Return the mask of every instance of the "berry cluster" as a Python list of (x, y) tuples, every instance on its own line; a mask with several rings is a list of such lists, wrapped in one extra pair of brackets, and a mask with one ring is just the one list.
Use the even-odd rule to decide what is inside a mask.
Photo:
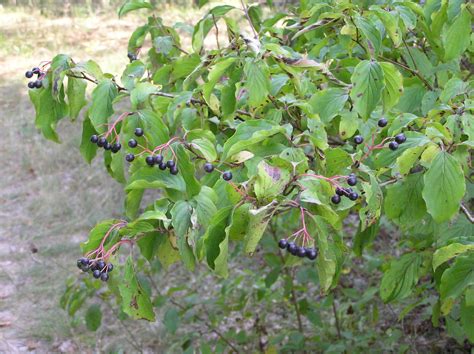
[[(341, 198), (342, 196), (346, 196), (348, 198), (353, 201), (357, 200), (359, 197), (358, 193), (356, 192), (351, 188), (347, 188), (337, 187), (336, 190), (336, 194), (332, 196), (331, 200), (334, 204), (338, 204), (341, 202)], [(352, 173), (347, 177), (346, 181), (349, 186), (355, 186), (357, 183), (357, 179), (356, 174)]]
[(389, 142), (389, 146), (390, 150), (394, 151), (398, 149), (399, 145), (405, 142), (406, 140), (406, 136), (402, 133), (395, 135), (394, 141)]
[(36, 67), (25, 73), (25, 77), (29, 79), (33, 78), (34, 75), (37, 75), (37, 80), (35, 80), (28, 82), (28, 88), (33, 89), (38, 89), (42, 87), (43, 86), (42, 81), (43, 76), (44, 78), (44, 73), (42, 72), (40, 68)]
[(102, 260), (94, 261), (85, 257), (83, 257), (77, 260), (77, 264), (78, 268), (85, 272), (91, 272), (94, 278), (99, 279), (99, 278), (103, 281), (107, 281), (109, 278), (109, 274), (114, 268), (112, 263), (107, 264)]
[[(222, 178), (226, 181), (230, 181), (233, 177), (232, 172), (230, 171), (226, 171), (222, 173)], [(208, 173), (210, 173), (214, 171), (214, 165), (208, 162), (204, 164), (204, 171)]]
[(296, 256), (300, 258), (307, 258), (311, 260), (315, 260), (316, 259), (318, 254), (317, 249), (308, 247), (298, 246), (295, 242), (287, 241), (286, 239), (282, 239), (278, 242), (278, 246), (282, 249), (286, 249), (291, 255)]
[(116, 153), (120, 150), (122, 146), (121, 145), (118, 141), (114, 143), (109, 142), (106, 137), (102, 136), (99, 136), (95, 134), (91, 136), (90, 141), (100, 147), (104, 148), (106, 150), (111, 150), (112, 153)]

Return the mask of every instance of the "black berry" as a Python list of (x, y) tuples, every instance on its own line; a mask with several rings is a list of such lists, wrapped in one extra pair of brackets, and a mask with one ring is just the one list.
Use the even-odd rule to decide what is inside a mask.
[(307, 249), (306, 253), (306, 257), (311, 260), (315, 260), (317, 257), (317, 253), (316, 249)]
[(94, 134), (94, 135), (91, 136), (90, 141), (95, 144), (98, 142), (99, 138), (98, 136)]
[(41, 80), (37, 80), (34, 82), (35, 88), (36, 88), (38, 89), (42, 87), (43, 85)]
[(28, 71), (25, 73), (25, 77), (28, 78), (28, 79), (33, 77), (34, 73), (32, 71)]
[(386, 118), (382, 118), (378, 120), (378, 123), (377, 123), (379, 127), (385, 127), (388, 123), (387, 119)]
[(167, 167), (171, 169), (172, 168), (175, 166), (175, 162), (172, 160), (170, 160), (166, 162)]
[(222, 178), (226, 181), (230, 181), (232, 178), (233, 177), (231, 172), (229, 171), (227, 171), (222, 174)]
[(100, 275), (100, 279), (105, 282), (108, 281), (109, 277), (108, 273), (103, 273)]
[(111, 150), (113, 153), (117, 153), (121, 148), (121, 144), (119, 143), (114, 143), (112, 146)]
[(343, 189), (338, 187), (337, 186), (335, 193), (339, 196), (341, 196), (345, 194)]
[(41, 72), (39, 68), (37, 67), (36, 67), (32, 69), (32, 73), (35, 74), (39, 74)]
[(112, 146), (109, 142), (106, 142), (104, 146), (104, 149), (107, 150), (111, 150)]
[(358, 135), (354, 137), (354, 140), (355, 144), (360, 145), (358, 144), (362, 144), (364, 140), (362, 136)]
[(284, 249), (287, 247), (288, 243), (289, 242), (285, 239), (281, 239), (278, 243), (279, 248)]
[(134, 154), (128, 153), (130, 154), (127, 154), (125, 158), (127, 162), (131, 162), (134, 161), (135, 157)]
[(214, 168), (213, 164), (212, 164), (208, 162), (204, 164), (204, 168), (205, 172), (209, 173), (213, 172)]
[(356, 192), (352, 192), (348, 194), (350, 195), (348, 196), (350, 200), (354, 201), (358, 199), (359, 197), (358, 193)]
[(159, 167), (160, 170), (166, 170), (167, 168), (167, 166), (165, 162), (161, 162), (163, 163), (160, 163), (158, 167)]
[(170, 174), (175, 175), (179, 174), (177, 173), (179, 172), (177, 167), (175, 166), (174, 166), (170, 168)]
[(146, 160), (146, 162), (149, 166), (153, 166), (154, 164), (154, 157), (152, 156), (147, 156), (145, 160)]
[(138, 138), (139, 137), (143, 136), (144, 132), (143, 129), (138, 127), (138, 128), (135, 129), (135, 134)]
[(159, 154), (155, 156), (154, 159), (155, 164), (159, 165), (162, 161), (163, 163), (163, 159), (164, 159), (162, 155), (160, 154)]
[(131, 148), (135, 148), (138, 144), (136, 140), (134, 139), (130, 139), (128, 142), (128, 146)]
[(293, 242), (288, 242), (286, 247), (289, 253), (290, 252), (292, 254), (296, 251), (298, 246)]
[(296, 255), (301, 258), (304, 258), (306, 255), (306, 248), (302, 247), (298, 247), (297, 250)]
[(104, 261), (103, 260), (99, 260), (97, 263), (97, 268), (102, 271), (102, 270), (106, 265)]
[(34, 81), (30, 81), (29, 83), (28, 81), (28, 88), (33, 89), (35, 88), (35, 82)]
[(108, 264), (107, 268), (107, 272), (111, 272), (114, 268), (113, 264), (111, 263), (109, 264)]
[(395, 136), (395, 142), (398, 142), (396, 143), (401, 144), (405, 142), (406, 140), (406, 136), (402, 133), (401, 133)]
[(353, 186), (355, 186), (357, 183), (357, 177), (354, 175), (350, 175), (348, 179), (347, 180), (348, 185)]
[(341, 201), (341, 197), (337, 194), (336, 194), (332, 196), (331, 199), (332, 203), (337, 204), (339, 204)]
[(94, 270), (92, 274), (94, 278), (98, 279), (99, 278), (101, 277), (101, 271), (97, 269), (95, 270)]
[(90, 264), (90, 260), (88, 258), (84, 257), (83, 257), (79, 259), (80, 263), (84, 266), (86, 266)]
[(100, 147), (104, 147), (107, 142), (106, 138), (104, 137), (100, 137), (98, 140), (97, 145)]
[(397, 142), (393, 141), (389, 143), (389, 149), (393, 151), (397, 150), (399, 146), (399, 144)]

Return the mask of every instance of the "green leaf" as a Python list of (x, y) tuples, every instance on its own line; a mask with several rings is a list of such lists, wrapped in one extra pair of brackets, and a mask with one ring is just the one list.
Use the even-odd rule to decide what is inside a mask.
[(196, 206), (197, 220), (203, 227), (207, 228), (212, 219), (213, 216), (217, 213), (216, 202), (219, 199), (215, 191), (209, 187), (205, 186), (202, 186), (200, 193), (193, 198), (197, 204)]
[(248, 61), (244, 68), (246, 79), (245, 87), (247, 88), (249, 97), (248, 102), (251, 107), (257, 107), (263, 103), (264, 103), (270, 90), (270, 79), (268, 69), (264, 61), (258, 61)]
[(380, 296), (385, 303), (391, 302), (395, 300), (400, 300), (410, 295), (414, 287), (417, 283), (422, 273), (423, 255), (416, 253), (408, 253), (400, 257), (400, 259), (392, 261), (388, 270), (385, 271), (380, 285)]
[(221, 5), (213, 8), (195, 25), (192, 37), (192, 45), (193, 49), (196, 53), (200, 52), (203, 46), (204, 40), (207, 35), (214, 25), (214, 20), (217, 22), (220, 18), (229, 12), (230, 10), (234, 9), (234, 6), (228, 5)]
[(244, 248), (245, 252), (249, 254), (253, 254), (264, 233), (267, 226), (272, 217), (274, 212), (275, 212), (277, 203), (273, 202), (269, 204), (258, 209), (250, 209), (248, 214), (249, 220), (247, 226), (247, 231), (244, 240)]
[(353, 136), (358, 129), (359, 127), (359, 121), (357, 113), (354, 111), (350, 111), (352, 112), (345, 112), (341, 114), (341, 117), (339, 127), (339, 132), (340, 136), (344, 139), (347, 139)]
[(131, 63), (127, 65), (121, 77), (121, 81), (124, 87), (128, 90), (132, 90), (135, 86), (136, 82), (142, 78), (145, 72), (145, 66), (143, 62), (139, 60), (136, 60)]
[(77, 118), (81, 110), (87, 103), (85, 96), (86, 89), (87, 85), (84, 80), (68, 77), (67, 94), (68, 103), (69, 111), (69, 116), (73, 121)]
[(238, 59), (234, 57), (229, 57), (219, 61), (218, 61), (210, 71), (208, 75), (208, 81), (202, 86), (204, 99), (209, 103), (211, 94), (216, 84), (235, 62)]
[(315, 217), (307, 218), (307, 220), (311, 225), (310, 229), (315, 238), (315, 242), (319, 252), (316, 262), (321, 290), (323, 292), (327, 292), (333, 284), (336, 276), (337, 268), (337, 259), (335, 249), (335, 245), (328, 239), (328, 227), (325, 221), (321, 217), (317, 216)]
[[(105, 235), (116, 221), (112, 219), (110, 220), (105, 220), (97, 224), (90, 232), (87, 241), (81, 244), (81, 249), (84, 254), (94, 250), (98, 248), (102, 240)], [(110, 238), (107, 239), (110, 240)]]
[(370, 51), (374, 53), (374, 56), (377, 56), (379, 52), (382, 43), (382, 39), (381, 34), (379, 30), (373, 23), (369, 18), (365, 18), (360, 16), (355, 16), (355, 22), (356, 26), (360, 29), (367, 42)]
[(114, 113), (113, 106), (113, 101), (118, 93), (117, 87), (113, 81), (109, 79), (102, 79), (92, 93), (92, 102), (91, 106), (89, 110), (89, 117), (95, 130), (102, 133), (106, 130), (106, 125), (110, 116)]
[(471, 25), (471, 16), (467, 7), (464, 7), (460, 14), (456, 18), (452, 25), (448, 29), (444, 42), (445, 55), (444, 57), (445, 61), (448, 61), (457, 58), (465, 51), (468, 46), (470, 41)]
[(177, 239), (177, 243), (180, 256), (186, 266), (189, 270), (193, 271), (195, 266), (195, 260), (193, 252), (188, 242), (188, 231), (191, 225), (192, 206), (188, 202), (184, 201), (178, 201), (174, 206), (171, 211), (172, 218), (172, 222), (176, 235)]
[(458, 95), (462, 94), (466, 89), (467, 87), (467, 83), (460, 79), (455, 77), (453, 77), (446, 83), (444, 89), (441, 94), (439, 98), (440, 98), (441, 102), (446, 103), (450, 100)]
[(141, 82), (137, 84), (136, 84), (135, 88), (131, 91), (130, 95), (130, 99), (132, 106), (133, 110), (139, 107), (143, 103), (148, 101), (150, 95), (157, 92), (160, 88), (149, 82)]
[(126, 0), (122, 6), (120, 8), (118, 12), (118, 16), (121, 17), (130, 12), (133, 11), (140, 9), (146, 8), (148, 9), (152, 9), (153, 7), (148, 1), (144, 0)]
[(206, 257), (207, 263), (211, 269), (221, 276), (226, 277), (228, 274), (227, 262), (228, 242), (228, 236), (226, 232), (227, 222), (232, 209), (232, 207), (230, 206), (221, 209), (215, 214), (203, 238), (206, 251)]
[(262, 203), (268, 203), (282, 193), (290, 178), (291, 167), (284, 168), (282, 164), (270, 164), (263, 160), (259, 164), (257, 168), (257, 174), (254, 189), (257, 200)]
[(59, 98), (59, 94), (63, 87), (63, 80), (67, 70), (71, 67), (72, 63), (71, 59), (68, 55), (60, 54), (55, 56), (52, 60), (50, 69), (51, 73), (51, 83), (50, 81), (53, 96), (56, 100)]
[(423, 183), (423, 174), (419, 173), (416, 174), (408, 175), (404, 180), (387, 187), (387, 192), (384, 205), (386, 215), (389, 219), (393, 220), (398, 224), (406, 227), (411, 226), (420, 221), (426, 214), (426, 206), (422, 197)]
[(58, 121), (67, 115), (67, 107), (64, 101), (64, 94), (63, 90), (60, 91), (59, 102), (53, 98), (51, 90), (45, 88), (38, 90), (29, 90), (29, 96), (35, 108), (36, 113), (35, 124), (36, 128), (40, 129), (45, 138), (59, 143), (59, 138), (55, 129)]
[(351, 78), (351, 80), (353, 87), (350, 95), (356, 111), (365, 119), (369, 118), (372, 111), (373, 111), (380, 100), (382, 95), (382, 91), (384, 87), (384, 76), (382, 68), (378, 62), (374, 60), (366, 60), (361, 62), (356, 66)]
[(474, 306), (468, 306), (467, 304), (467, 300), (465, 300), (461, 302), (461, 316), (460, 320), (465, 333), (468, 339), (471, 343), (474, 343), (474, 321), (472, 320), (474, 317)]
[(123, 281), (119, 283), (119, 289), (122, 300), (122, 310), (134, 319), (145, 319), (149, 321), (155, 321), (155, 315), (153, 311), (153, 307), (148, 294), (145, 291), (141, 285), (135, 273), (132, 256), (127, 258), (125, 266), (125, 272)]
[(383, 24), (396, 48), (400, 45), (402, 41), (402, 36), (398, 24), (399, 19), (397, 13), (393, 11), (389, 12), (381, 9), (375, 6), (369, 8), (377, 15)]
[(100, 306), (97, 304), (92, 304), (87, 310), (85, 315), (85, 319), (87, 328), (91, 331), (95, 331), (100, 327), (102, 319), (102, 312)]
[(312, 107), (312, 112), (319, 114), (320, 118), (324, 123), (328, 123), (343, 109), (346, 102), (349, 96), (346, 90), (338, 88), (331, 88), (316, 92), (310, 99), (309, 103)]
[(200, 152), (201, 155), (206, 161), (211, 162), (217, 160), (217, 154), (215, 146), (212, 142), (205, 138), (202, 138), (198, 139), (194, 139), (191, 143), (191, 147), (196, 150)]
[(83, 122), (82, 131), (82, 135), (80, 147), (80, 151), (85, 160), (90, 164), (96, 155), (98, 149), (97, 144), (93, 144), (90, 140), (91, 136), (97, 133), (91, 123), (90, 118), (86, 117)]
[(238, 206), (233, 210), (230, 223), (227, 230), (230, 240), (237, 241), (243, 240), (247, 232), (247, 228), (249, 224), (250, 216), (249, 210), (253, 205), (249, 203), (245, 203), (239, 206)]
[(464, 291), (468, 289), (468, 287), (474, 285), (474, 252), (471, 252), (466, 255), (458, 256), (451, 267), (445, 270), (441, 278), (440, 293), (442, 302), (445, 303), (456, 299), (461, 296)]
[(174, 42), (172, 37), (170, 36), (156, 36), (153, 41), (153, 45), (156, 50), (158, 53), (162, 53), (164, 55), (168, 55), (171, 51), (173, 48)]
[(393, 64), (386, 62), (381, 62), (380, 65), (383, 70), (383, 74), (385, 81), (385, 86), (382, 94), (382, 98), (384, 106), (384, 110), (387, 111), (392, 107), (397, 104), (403, 91), (403, 78), (401, 74), (398, 70)]
[(186, 186), (186, 190), (189, 197), (193, 197), (199, 193), (201, 189), (201, 185), (197, 180), (195, 176), (195, 169), (194, 165), (191, 161), (188, 153), (182, 145), (178, 145), (176, 149), (177, 162), (180, 173), (184, 180)]
[(183, 192), (186, 190), (185, 182), (181, 175), (179, 174), (175, 176), (171, 175), (168, 171), (162, 171), (158, 169), (147, 166), (142, 166), (132, 173), (131, 177), (127, 186), (126, 187), (126, 191), (129, 191), (137, 189), (154, 189), (167, 188)]
[(453, 243), (446, 246), (438, 249), (434, 252), (432, 264), (433, 264), (433, 269), (435, 272), (437, 268), (444, 263), (453, 258), (470, 250), (474, 250), (474, 244), (467, 244)]
[(439, 223), (450, 220), (458, 211), (460, 207), (460, 203), (465, 192), (466, 188), (463, 171), (458, 161), (447, 152), (439, 152), (432, 162), (431, 166), (424, 176), (424, 187), (422, 195), (426, 203), (427, 209), (435, 221)]
[(223, 147), (223, 152), (221, 157), (221, 161), (225, 161), (234, 155), (241, 151), (250, 149), (250, 147), (259, 143), (276, 134), (285, 132), (285, 128), (273, 122), (262, 120), (250, 120), (243, 123), (239, 124), (233, 136), (226, 141)]
[(347, 168), (351, 166), (353, 162), (351, 156), (347, 152), (340, 148), (333, 148), (326, 151), (325, 155), (326, 167), (325, 165), (326, 171), (326, 175), (329, 177), (346, 173)]

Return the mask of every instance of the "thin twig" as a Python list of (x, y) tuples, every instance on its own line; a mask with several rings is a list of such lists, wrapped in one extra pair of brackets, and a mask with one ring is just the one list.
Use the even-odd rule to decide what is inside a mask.
[(407, 66), (403, 64), (388, 58), (381, 56), (378, 57), (382, 59), (383, 59), (408, 71), (419, 78), (425, 85), (428, 89), (432, 91), (434, 89), (433, 88), (429, 82), (416, 70), (414, 70)]
[(470, 222), (470, 223), (474, 223), (474, 217), (469, 210), (466, 205), (464, 205), (461, 201), (460, 208), (461, 210), (465, 215)]
[(247, 19), (249, 23), (251, 28), (254, 35), (254, 39), (258, 39), (258, 35), (256, 30), (254, 27), (250, 17), (248, 13), (248, 9), (244, 2), (244, 0), (241, 0), (242, 7)]
[(212, 14), (212, 17), (215, 29), (216, 42), (218, 50), (220, 50), (219, 37), (219, 32), (216, 20), (214, 14)]

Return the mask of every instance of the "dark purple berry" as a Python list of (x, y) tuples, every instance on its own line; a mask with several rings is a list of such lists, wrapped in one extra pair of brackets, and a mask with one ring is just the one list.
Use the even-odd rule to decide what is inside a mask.
[(362, 144), (364, 140), (362, 136), (358, 135), (354, 137), (354, 140), (355, 144), (360, 145), (358, 144)]
[(388, 122), (386, 118), (381, 118), (380, 120), (379, 118), (377, 125), (378, 123), (378, 126), (383, 128), (384, 127), (388, 124)]
[(287, 247), (288, 243), (289, 242), (285, 239), (281, 239), (278, 243), (279, 248), (284, 249)]
[(341, 201), (341, 197), (337, 194), (336, 194), (332, 196), (331, 199), (332, 203), (337, 204), (339, 204)]
[(300, 248), (299, 246), (296, 253), (298, 257), (303, 258), (306, 256), (306, 248), (305, 248), (301, 246)]
[(354, 201), (358, 199), (359, 197), (358, 193), (356, 192), (351, 192), (348, 197), (349, 197), (350, 200)]
[(109, 142), (106, 142), (104, 146), (104, 149), (107, 150), (111, 150), (112, 146)]
[(213, 164), (212, 164), (208, 162), (204, 164), (204, 171), (208, 173), (209, 173), (213, 172), (214, 168)]
[(179, 174), (177, 173), (179, 172), (177, 167), (175, 166), (174, 166), (170, 168), (170, 174), (175, 175)]
[(393, 141), (389, 143), (389, 149), (393, 151), (397, 150), (399, 146), (399, 144), (397, 142)]
[(83, 257), (78, 260), (80, 261), (82, 265), (86, 266), (90, 264), (90, 260), (87, 258), (85, 257)]
[(317, 257), (317, 253), (316, 249), (312, 248), (314, 249), (307, 249), (306, 256), (307, 258), (311, 260), (315, 260)]
[(83, 265), (81, 261), (81, 259), (77, 260), (77, 267), (80, 269), (82, 269)]
[(165, 162), (161, 162), (163, 163), (160, 163), (158, 167), (159, 167), (160, 170), (166, 170), (167, 168), (167, 166)]
[(172, 168), (175, 166), (175, 162), (172, 160), (170, 160), (166, 162), (167, 167), (171, 169)]
[(35, 88), (36, 88), (38, 89), (42, 87), (43, 85), (41, 80), (37, 80), (34, 82)]
[(39, 68), (37, 67), (36, 67), (31, 70), (33, 74), (39, 74), (41, 72)]
[(99, 278), (101, 277), (101, 271), (97, 269), (95, 270), (94, 270), (92, 274), (94, 278), (98, 279)]
[(131, 148), (135, 148), (138, 144), (136, 140), (134, 139), (130, 139), (128, 142), (128, 146)]
[(134, 161), (135, 157), (134, 154), (128, 153), (130, 154), (127, 154), (125, 158), (127, 162), (131, 162)]
[(119, 143), (114, 143), (112, 146), (111, 150), (113, 153), (117, 153), (121, 148), (121, 144)]
[(98, 140), (97, 145), (100, 147), (104, 147), (107, 142), (106, 138), (104, 137), (100, 137)]
[(222, 174), (222, 178), (226, 181), (230, 181), (231, 180), (233, 176), (231, 172), (229, 171), (227, 171)]
[(355, 186), (357, 183), (357, 177), (354, 175), (350, 175), (348, 179), (347, 180), (348, 185), (353, 186)]
[(142, 128), (137, 127), (135, 130), (135, 134), (138, 138), (139, 137), (143, 136), (144, 132)]
[(97, 263), (97, 268), (102, 271), (105, 267), (106, 265), (104, 261), (103, 260), (99, 260)]
[(111, 263), (109, 263), (107, 267), (107, 272), (111, 272), (114, 268), (114, 265)]
[(98, 136), (94, 134), (94, 135), (91, 136), (90, 141), (95, 144), (98, 142), (99, 138)]
[(34, 81), (30, 81), (29, 83), (28, 81), (28, 88), (33, 89), (35, 88), (35, 82)]
[(162, 163), (164, 158), (163, 157), (161, 154), (159, 154), (155, 156), (154, 159), (155, 164), (160, 165), (158, 164)]
[(339, 196), (341, 196), (345, 194), (344, 191), (344, 189), (337, 187), (335, 193)]
[(100, 275), (100, 279), (105, 282), (108, 281), (109, 277), (108, 273), (103, 273)]
[(154, 157), (152, 156), (147, 156), (145, 160), (146, 160), (146, 162), (149, 166), (153, 166), (154, 164)]
[(395, 136), (395, 140), (398, 144), (402, 144), (403, 143), (406, 141), (406, 136), (402, 133), (399, 134)]
[(28, 78), (28, 79), (33, 77), (34, 73), (32, 71), (28, 71), (25, 73), (25, 77)]
[(298, 246), (293, 242), (288, 242), (286, 247), (289, 253), (294, 254), (292, 253), (296, 252)]

